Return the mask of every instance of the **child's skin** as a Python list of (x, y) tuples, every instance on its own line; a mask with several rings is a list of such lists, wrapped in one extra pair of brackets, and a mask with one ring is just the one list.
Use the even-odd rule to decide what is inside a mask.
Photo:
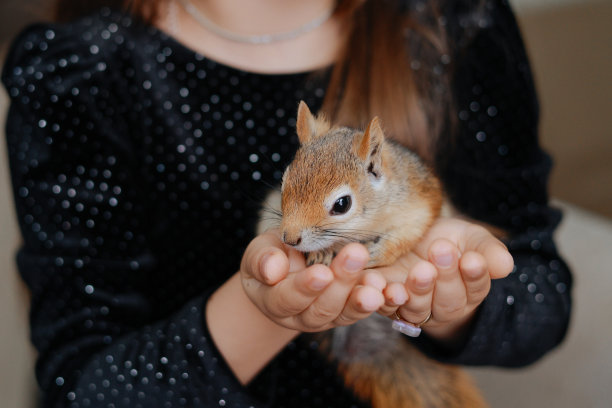
[[(464, 330), (489, 291), (491, 279), (506, 277), (513, 268), (512, 258), (504, 245), (485, 228), (457, 218), (439, 218), (420, 243), (409, 253), (399, 258), (393, 265), (372, 270), (363, 270), (369, 258), (366, 248), (359, 244), (348, 244), (338, 255), (329, 267), (314, 265), (306, 268), (302, 254), (285, 246), (273, 231), (262, 234), (253, 240), (243, 256), (240, 272), (218, 289), (207, 304), (207, 321), (215, 343), (240, 381), (246, 384), (279, 351), (300, 332), (313, 332), (353, 323), (376, 311), (389, 316), (397, 310), (406, 321), (420, 322), (431, 312), (433, 318), (422, 328), (428, 335), (441, 342), (451, 345), (461, 340)], [(245, 345), (244, 336), (251, 340)]]

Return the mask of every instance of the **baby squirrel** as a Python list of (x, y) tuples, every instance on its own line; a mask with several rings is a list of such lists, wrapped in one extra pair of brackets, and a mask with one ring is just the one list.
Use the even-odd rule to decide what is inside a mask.
[[(306, 254), (307, 264), (321, 263), (329, 265), (337, 252), (349, 242), (360, 242), (370, 251), (369, 267), (389, 265), (418, 242), (440, 213), (443, 201), (442, 187), (439, 181), (417, 155), (401, 145), (386, 139), (378, 119), (372, 119), (365, 131), (342, 127), (333, 127), (322, 116), (314, 117), (303, 100), (299, 105), (296, 126), (300, 146), (283, 176), (280, 196), (277, 191), (269, 196), (264, 206), (281, 209), (280, 231), (284, 243)], [(339, 327), (318, 335), (322, 351), (337, 363), (346, 384), (360, 398), (371, 403), (374, 408), (455, 407), (485, 407), (486, 403), (467, 375), (456, 367), (441, 364), (426, 357), (410, 344), (409, 340), (392, 329), (388, 318), (374, 314), (368, 318), (346, 327)], [(259, 226), (260, 232), (271, 225), (262, 220)]]

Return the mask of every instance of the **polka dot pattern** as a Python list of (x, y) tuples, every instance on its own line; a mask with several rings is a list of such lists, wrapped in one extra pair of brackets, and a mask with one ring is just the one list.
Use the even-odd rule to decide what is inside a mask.
[[(32, 292), (32, 339), (39, 352), (37, 375), (46, 405), (74, 407), (365, 407), (343, 386), (334, 366), (317, 352), (318, 344), (306, 335), (291, 343), (247, 388), (238, 383), (212, 343), (202, 314), (207, 296), (238, 269), (241, 252), (252, 237), (261, 199), (269, 186), (277, 184), (296, 147), (295, 112), (298, 101), (303, 99), (316, 111), (321, 104), (327, 79), (326, 72), (267, 75), (250, 73), (219, 64), (188, 49), (157, 30), (110, 11), (105, 10), (67, 25), (39, 25), (29, 28), (16, 41), (5, 66), (2, 79), (12, 100), (7, 123), (7, 139), (17, 210), (24, 241), (17, 258), (20, 273)], [(452, 355), (421, 336), (416, 345), (434, 357), (454, 362), (517, 365), (532, 361), (559, 341), (566, 326), (571, 284), (566, 265), (558, 257), (551, 237), (560, 215), (547, 206), (545, 186), (550, 164), (536, 143), (537, 107), (524, 53), (511, 13), (500, 1), (490, 1), (485, 11), (500, 24), (484, 26), (456, 57), (444, 56), (443, 65), (455, 65), (458, 133), (452, 149), (441, 146), (438, 168), (452, 200), (464, 212), (512, 231), (509, 243), (517, 265), (510, 278), (496, 283), (480, 313), (469, 341)], [(460, 35), (462, 28), (450, 14), (445, 21), (451, 35)]]

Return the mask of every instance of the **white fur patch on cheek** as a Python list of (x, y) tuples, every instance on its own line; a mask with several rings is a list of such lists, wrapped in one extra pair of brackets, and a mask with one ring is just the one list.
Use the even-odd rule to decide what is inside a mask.
[(321, 234), (317, 234), (317, 233), (311, 230), (304, 230), (301, 237), (302, 239), (300, 244), (294, 247), (296, 249), (301, 252), (313, 252), (325, 249), (331, 246), (335, 241)]
[(369, 177), (372, 188), (376, 191), (382, 191), (384, 188), (386, 183), (386, 179), (384, 175), (380, 175), (379, 177), (375, 177), (371, 175)]

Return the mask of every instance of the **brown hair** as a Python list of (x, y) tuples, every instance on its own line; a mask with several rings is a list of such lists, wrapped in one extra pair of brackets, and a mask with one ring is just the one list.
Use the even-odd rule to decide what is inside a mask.
[[(390, 136), (414, 149), (427, 160), (432, 160), (437, 140), (450, 116), (451, 93), (448, 84), (450, 71), (446, 37), (435, 1), (413, 2), (394, 0), (340, 0), (339, 10), (353, 15), (345, 19), (348, 33), (345, 46), (334, 67), (324, 103), (324, 110), (334, 121), (356, 127), (364, 127), (372, 117), (379, 116)], [(407, 4), (417, 3), (411, 10)]]
[[(451, 93), (448, 84), (449, 73), (446, 35), (434, 0), (412, 2), (395, 0), (337, 0), (336, 15), (345, 22), (346, 43), (333, 68), (322, 110), (333, 122), (355, 127), (364, 127), (373, 116), (380, 116), (388, 135), (409, 146), (430, 162), (434, 159), (436, 142), (451, 117)], [(55, 13), (57, 20), (65, 21), (101, 6), (121, 8), (150, 23), (155, 21), (162, 0), (56, 0)]]

